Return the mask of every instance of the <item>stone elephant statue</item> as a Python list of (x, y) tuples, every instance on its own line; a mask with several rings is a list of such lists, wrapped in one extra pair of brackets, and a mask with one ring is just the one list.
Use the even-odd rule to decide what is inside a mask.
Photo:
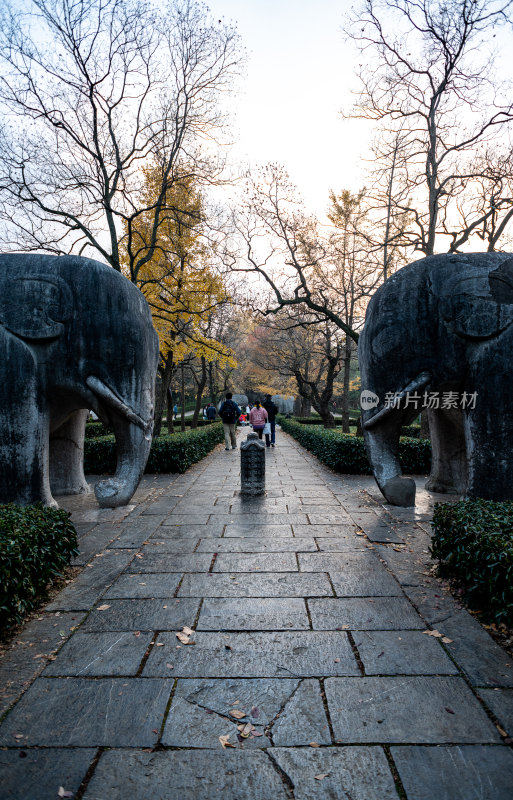
[(51, 494), (71, 494), (90, 491), (83, 474), (83, 448), (85, 424), (89, 408), (114, 429), (117, 452), (117, 469), (113, 477), (98, 483), (94, 491), (101, 507), (115, 507), (129, 502), (143, 474), (150, 448), (153, 425), (155, 380), (158, 356), (158, 338), (154, 330), (148, 305), (140, 291), (118, 272), (96, 261), (76, 256), (53, 256), (37, 254), (8, 254), (0, 257), (0, 502), (13, 502), (23, 505), (40, 501), (48, 505), (56, 505)]
[(415, 505), (415, 482), (410, 478), (402, 477), (398, 457), (400, 428), (414, 419), (422, 408), (427, 408), (432, 446), (432, 471), (425, 488), (438, 492), (452, 492), (498, 500), (513, 498), (513, 255), (507, 253), (477, 253), (473, 254), (449, 254), (426, 257), (399, 270), (376, 291), (369, 304), (358, 350), (362, 384), (362, 416), (366, 449), (378, 486), (389, 503), (404, 506)]

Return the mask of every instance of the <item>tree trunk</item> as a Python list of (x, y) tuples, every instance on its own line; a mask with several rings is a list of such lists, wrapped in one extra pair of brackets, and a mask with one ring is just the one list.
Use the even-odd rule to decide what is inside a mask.
[(199, 416), (201, 410), (203, 393), (207, 380), (207, 370), (205, 357), (201, 356), (201, 371), (200, 378), (196, 380), (197, 386), (196, 403), (191, 424), (191, 429), (197, 428)]
[(172, 392), (168, 386), (167, 397), (167, 426), (169, 435), (174, 435), (174, 422), (173, 418), (174, 416), (173, 409), (173, 405)]
[(352, 346), (352, 342), (350, 338), (346, 336), (345, 343), (344, 368), (343, 379), (342, 417), (342, 429), (344, 433), (350, 433), (349, 400), (350, 369), (351, 365)]
[(173, 357), (171, 351), (167, 357), (162, 374), (160, 389), (157, 393), (155, 406), (154, 427), (153, 437), (160, 437), (161, 431), (163, 414), (169, 388), (174, 368)]
[(181, 369), (181, 431), (185, 432), (186, 428), (185, 423), (185, 389), (184, 370), (183, 363)]

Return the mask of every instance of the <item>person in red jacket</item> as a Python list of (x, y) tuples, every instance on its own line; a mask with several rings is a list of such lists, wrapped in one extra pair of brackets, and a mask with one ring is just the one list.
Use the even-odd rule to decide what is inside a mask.
[(262, 439), (262, 436), (265, 424), (268, 419), (268, 414), (265, 408), (262, 407), (260, 401), (256, 401), (255, 406), (251, 409), (250, 414), (250, 422), (252, 426), (254, 431), (258, 433), (259, 439)]

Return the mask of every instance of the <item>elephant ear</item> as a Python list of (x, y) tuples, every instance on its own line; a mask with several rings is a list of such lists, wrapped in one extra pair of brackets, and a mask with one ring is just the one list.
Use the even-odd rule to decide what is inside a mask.
[(0, 314), (2, 324), (12, 333), (24, 339), (35, 340), (58, 338), (64, 331), (64, 323), (71, 317), (73, 309), (73, 298), (68, 285), (56, 275), (46, 276), (34, 275), (36, 276), (21, 276), (8, 281), (3, 287)]
[(498, 335), (513, 322), (513, 259), (510, 259), (492, 271), (478, 267), (466, 270), (462, 276), (457, 274), (446, 283), (441, 294), (441, 308), (444, 319), (452, 323), (455, 333), (464, 338), (476, 340), (488, 339)]

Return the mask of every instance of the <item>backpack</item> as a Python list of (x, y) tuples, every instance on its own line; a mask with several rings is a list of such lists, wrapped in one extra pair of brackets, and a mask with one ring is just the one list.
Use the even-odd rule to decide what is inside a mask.
[(232, 400), (226, 400), (223, 404), (219, 412), (223, 423), (230, 424), (235, 424), (237, 420), (238, 416), (237, 412), (237, 408), (235, 404)]

